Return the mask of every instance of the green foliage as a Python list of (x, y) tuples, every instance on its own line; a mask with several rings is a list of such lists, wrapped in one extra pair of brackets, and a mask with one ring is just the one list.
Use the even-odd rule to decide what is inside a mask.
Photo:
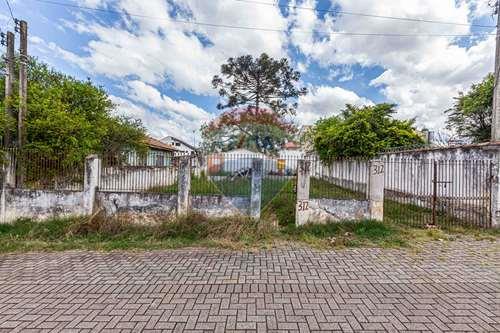
[(243, 148), (268, 154), (276, 154), (281, 147), (288, 141), (293, 140), (297, 130), (294, 124), (285, 120), (283, 116), (278, 115), (270, 110), (249, 107), (242, 109), (235, 109), (223, 113), (218, 117), (209, 123), (201, 127), (201, 131), (203, 140), (203, 150), (207, 152), (213, 152), (228, 151), (239, 148)]
[(469, 139), (476, 143), (488, 141), (491, 137), (492, 107), (493, 103), (494, 75), (490, 73), (485, 77), (481, 83), (472, 85), (470, 91), (465, 94), (460, 92), (458, 97), (456, 97), (454, 106), (446, 112), (448, 116), (447, 123), (447, 128), (455, 131), (461, 136)]
[[(27, 144), (26, 148), (49, 155), (64, 154), (69, 160), (82, 160), (87, 154), (96, 153), (114, 152), (134, 149), (142, 152), (145, 148), (143, 141), (145, 137), (145, 131), (140, 121), (114, 115), (115, 107), (102, 87), (97, 87), (89, 81), (80, 81), (56, 71), (31, 57), (28, 67), (28, 97), (26, 126), (27, 134)], [(19, 102), (18, 89), (14, 89), (14, 95), (11, 101), (6, 101), (4, 96), (0, 95), (0, 102), (3, 110), (9, 102), (17, 115)], [(0, 87), (2, 91), (6, 81), (1, 77)]]
[(370, 220), (364, 221), (344, 221), (340, 223), (312, 224), (307, 225), (296, 228), (292, 227), (288, 227), (285, 232), (289, 235), (319, 247), (329, 247), (333, 246), (338, 247), (352, 246), (375, 245), (383, 247), (399, 247), (408, 245), (408, 239), (405, 239), (401, 229), (389, 224)]
[(373, 106), (358, 107), (351, 105), (346, 105), (346, 109), (339, 116), (335, 116), (318, 121), (312, 130), (311, 135), (314, 143), (314, 147), (321, 159), (326, 160), (333, 158), (356, 157), (373, 157), (385, 149), (396, 147), (410, 146), (423, 143), (423, 139), (414, 127), (414, 120), (398, 120), (393, 118), (395, 105), (389, 104), (380, 104)]
[(260, 57), (255, 59), (250, 55), (241, 56), (237, 58), (229, 58), (227, 63), (221, 66), (221, 72), (222, 76), (215, 75), (212, 82), (213, 87), (219, 91), (219, 95), (226, 100), (226, 104), (218, 103), (218, 109), (234, 108), (241, 106), (247, 106), (254, 107), (257, 111), (264, 105), (269, 108), (278, 115), (293, 114), (297, 107), (297, 103), (289, 101), (307, 93), (307, 88), (297, 88), (296, 85), (300, 78), (300, 72), (294, 70), (289, 64), (288, 60), (284, 58), (276, 60), (263, 53)]

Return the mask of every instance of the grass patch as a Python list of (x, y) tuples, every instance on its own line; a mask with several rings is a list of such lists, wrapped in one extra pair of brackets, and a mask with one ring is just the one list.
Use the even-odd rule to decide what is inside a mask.
[(335, 246), (345, 247), (346, 246), (371, 246), (394, 247), (399, 247), (408, 245), (408, 239), (405, 238), (405, 234), (402, 230), (396, 226), (376, 221), (367, 220), (365, 221), (347, 221), (339, 223), (333, 223), (312, 225), (308, 225), (297, 228), (290, 226), (286, 228), (284, 232), (292, 239), (297, 239), (320, 248)]
[[(411, 226), (414, 227), (423, 228), (432, 223), (432, 209), (419, 206), (415, 204), (403, 203), (388, 199), (384, 200), (384, 219), (386, 222)], [(490, 229), (480, 229), (469, 221), (451, 216), (447, 211), (438, 211), (436, 214), (436, 224), (440, 229), (458, 232), (466, 232), (469, 234), (478, 230), (485, 231)]]
[(295, 184), (294, 180), (289, 180), (284, 184), (283, 184), (280, 191), (270, 199), (266, 198), (268, 201), (262, 212), (262, 216), (266, 219), (275, 221), (282, 227), (296, 224), (295, 223), (295, 203), (296, 201)]
[(237, 248), (261, 246), (273, 239), (277, 228), (267, 221), (255, 221), (249, 218), (241, 217), (209, 219), (201, 215), (194, 214), (183, 218), (166, 220), (156, 226), (140, 225), (131, 223), (125, 217), (117, 218), (106, 218), (99, 216), (92, 218), (79, 218), (57, 219), (41, 222), (36, 222), (29, 220), (19, 220), (12, 224), (0, 225), (0, 252), (55, 251), (75, 249), (88, 250), (133, 250), (137, 249), (146, 250), (176, 248), (190, 246), (210, 246)]
[(351, 199), (356, 200), (364, 200), (366, 196), (364, 193), (358, 192), (341, 187), (324, 180), (312, 177), (310, 179), (310, 198), (323, 198), (332, 199), (347, 200)]
[[(288, 222), (291, 217), (290, 204), (284, 204), (285, 196), (277, 195), (267, 207), (281, 206), (282, 211), (273, 209), (260, 221), (255, 221), (249, 218), (241, 217), (210, 219), (200, 215), (191, 215), (178, 219), (167, 219), (153, 226), (132, 224), (125, 218), (106, 218), (99, 216), (92, 219), (86, 218), (56, 219), (38, 223), (28, 220), (19, 220), (12, 224), (0, 224), (0, 253), (35, 251), (94, 250), (102, 251), (121, 250), (147, 250), (179, 248), (193, 246), (241, 249), (267, 248), (283, 244), (298, 243), (321, 249), (364, 246), (389, 247), (401, 247), (410, 246), (426, 241), (450, 241), (466, 236), (471, 236), (479, 240), (497, 240), (500, 236), (500, 231), (457, 228), (446, 230), (432, 230), (416, 229), (400, 224), (371, 221), (345, 222), (303, 226), (298, 228)], [(286, 222), (279, 226), (275, 221), (276, 216)], [(290, 189), (288, 183), (285, 188)]]

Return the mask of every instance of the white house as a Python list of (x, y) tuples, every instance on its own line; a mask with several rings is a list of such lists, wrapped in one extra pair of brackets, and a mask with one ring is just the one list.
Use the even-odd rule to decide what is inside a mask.
[(146, 155), (137, 153), (138, 152), (132, 151), (127, 153), (127, 164), (130, 166), (140, 166), (163, 167), (170, 166), (173, 158), (177, 154), (177, 150), (173, 147), (158, 140), (149, 136), (147, 136), (144, 142), (148, 148)]
[(261, 153), (252, 151), (245, 149), (236, 149), (226, 152), (212, 154), (208, 156), (208, 166), (209, 174), (224, 172), (233, 172), (251, 168), (253, 159), (258, 158), (263, 159), (263, 171), (265, 175), (294, 173), (299, 159), (303, 158), (305, 154), (297, 144), (291, 142), (284, 145), (277, 156), (267, 156)]
[(195, 153), (197, 148), (193, 146), (182, 140), (172, 136), (167, 136), (160, 140), (164, 143), (173, 147), (177, 150), (176, 155), (190, 155)]
[(282, 148), (279, 152), (279, 158), (282, 159), (297, 159), (304, 158), (306, 154), (300, 145), (294, 142), (289, 142), (285, 144), (284, 144)]

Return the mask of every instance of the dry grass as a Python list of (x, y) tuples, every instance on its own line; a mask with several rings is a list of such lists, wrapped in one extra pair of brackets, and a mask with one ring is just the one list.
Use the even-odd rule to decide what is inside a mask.
[(243, 216), (237, 216), (229, 218), (210, 218), (197, 214), (193, 214), (180, 218), (165, 218), (159, 223), (152, 225), (133, 224), (131, 219), (124, 216), (108, 218), (101, 214), (90, 217), (59, 219), (42, 222), (36, 222), (29, 220), (20, 220), (8, 225), (0, 225), (0, 253), (35, 251), (54, 251), (75, 249), (108, 251), (113, 250), (145, 250), (177, 248), (191, 246), (246, 250), (266, 248), (283, 245), (300, 244), (320, 249), (360, 246), (391, 247), (410, 247), (430, 241), (450, 241), (462, 237), (494, 240), (498, 239), (498, 231), (462, 230), (423, 230), (397, 224), (369, 221), (345, 222), (320, 225), (310, 225), (298, 228), (293, 225), (280, 226), (272, 219), (272, 215), (259, 221)]

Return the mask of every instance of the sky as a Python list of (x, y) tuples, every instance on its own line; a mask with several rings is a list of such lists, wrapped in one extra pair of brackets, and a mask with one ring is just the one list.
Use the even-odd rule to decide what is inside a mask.
[[(275, 58), (287, 57), (292, 65), (302, 73), (300, 85), (308, 88), (309, 94), (299, 98), (297, 114), (293, 119), (298, 125), (309, 125), (322, 118), (338, 114), (347, 103), (361, 106), (385, 102), (397, 104), (397, 118), (416, 118), (417, 127), (443, 131), (446, 118), (444, 111), (450, 108), (459, 92), (468, 90), (470, 85), (481, 80), (494, 67), (495, 21), (486, 0), (184, 0), (10, 0), (14, 16), (29, 22), (29, 52), (57, 69), (80, 79), (90, 78), (93, 82), (104, 87), (117, 107), (116, 113), (141, 119), (151, 135), (158, 138), (172, 135), (196, 144), (200, 139), (199, 128), (222, 112), (216, 109), (219, 97), (211, 85), (212, 78), (228, 58), (248, 54), (258, 56), (264, 52)], [(3, 0), (0, 4), (0, 30), (14, 29), (6, 4)], [(412, 19), (407, 21), (372, 16), (386, 16)], [(419, 22), (413, 19), (444, 22), (440, 23)]]

